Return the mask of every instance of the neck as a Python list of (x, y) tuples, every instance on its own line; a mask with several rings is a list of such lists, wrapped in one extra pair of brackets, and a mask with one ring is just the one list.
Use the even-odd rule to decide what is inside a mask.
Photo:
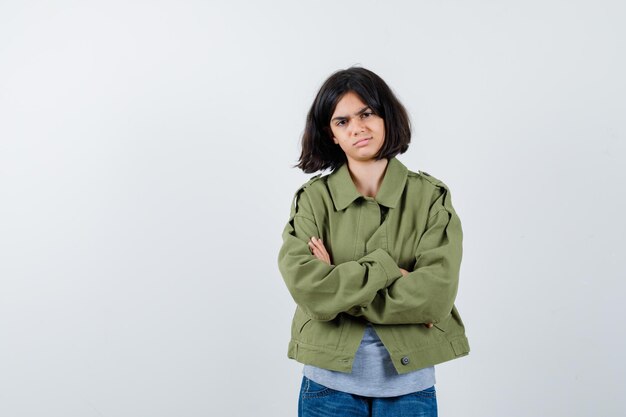
[(377, 161), (373, 160), (361, 161), (348, 160), (348, 168), (353, 181), (358, 191), (364, 196), (375, 197), (382, 183), (388, 162), (388, 159), (382, 159)]

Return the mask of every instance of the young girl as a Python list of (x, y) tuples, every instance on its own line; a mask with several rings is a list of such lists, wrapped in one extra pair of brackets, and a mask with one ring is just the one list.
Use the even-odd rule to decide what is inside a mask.
[(467, 355), (470, 350), (463, 323), (455, 305), (462, 254), (462, 230), (460, 221), (452, 205), (450, 190), (443, 182), (424, 172), (412, 172), (395, 157), (407, 151), (411, 136), (409, 119), (405, 109), (382, 79), (366, 68), (353, 67), (334, 73), (324, 82), (308, 113), (298, 167), (306, 173), (332, 169), (329, 175), (316, 175), (296, 191), (289, 220), (282, 234), (283, 242), (278, 258), (279, 269), (289, 291), (297, 305), (292, 323), (288, 357), (304, 364), (298, 407), (298, 416), (437, 416), (434, 365)]

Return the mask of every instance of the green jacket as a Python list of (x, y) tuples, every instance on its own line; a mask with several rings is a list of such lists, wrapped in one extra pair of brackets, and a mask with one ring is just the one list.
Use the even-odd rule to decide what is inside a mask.
[[(278, 256), (278, 266), (289, 291), (297, 305), (292, 322), (288, 357), (302, 363), (336, 371), (351, 372), (354, 357), (362, 339), (367, 322), (371, 323), (389, 353), (397, 372), (401, 374), (467, 355), (470, 350), (463, 323), (454, 303), (457, 292), (462, 252), (462, 230), (460, 221), (452, 205), (450, 189), (439, 180), (423, 172), (411, 172), (395, 157), (389, 160), (381, 186), (375, 198), (364, 196), (357, 191), (345, 164), (326, 176), (317, 175), (299, 188), (295, 194), (290, 217), (282, 233), (283, 243)], [(312, 236), (321, 238), (331, 258), (331, 266), (311, 254), (307, 243)], [(400, 268), (411, 272), (403, 278)], [(435, 323), (428, 329), (423, 323)]]

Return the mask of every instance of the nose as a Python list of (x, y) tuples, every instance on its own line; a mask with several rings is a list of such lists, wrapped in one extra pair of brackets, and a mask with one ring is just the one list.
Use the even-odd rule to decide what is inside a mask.
[(353, 131), (354, 132), (352, 132), (354, 136), (358, 136), (360, 133), (365, 131), (365, 124), (363, 120), (357, 119), (355, 121), (354, 119)]

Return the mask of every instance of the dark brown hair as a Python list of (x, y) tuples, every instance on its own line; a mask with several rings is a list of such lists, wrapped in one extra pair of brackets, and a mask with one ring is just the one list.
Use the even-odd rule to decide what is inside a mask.
[(359, 96), (361, 100), (371, 108), (373, 112), (384, 120), (385, 136), (383, 145), (375, 157), (376, 160), (393, 157), (407, 151), (411, 137), (411, 130), (410, 121), (405, 108), (395, 96), (387, 84), (378, 75), (367, 69), (353, 66), (347, 69), (336, 71), (322, 85), (308, 113), (304, 132), (302, 138), (302, 151), (298, 164), (293, 166), (300, 168), (306, 173), (311, 173), (329, 168), (333, 171), (339, 167), (347, 160), (344, 151), (332, 141), (332, 132), (330, 126), (330, 120), (338, 102), (346, 93), (353, 92)]

